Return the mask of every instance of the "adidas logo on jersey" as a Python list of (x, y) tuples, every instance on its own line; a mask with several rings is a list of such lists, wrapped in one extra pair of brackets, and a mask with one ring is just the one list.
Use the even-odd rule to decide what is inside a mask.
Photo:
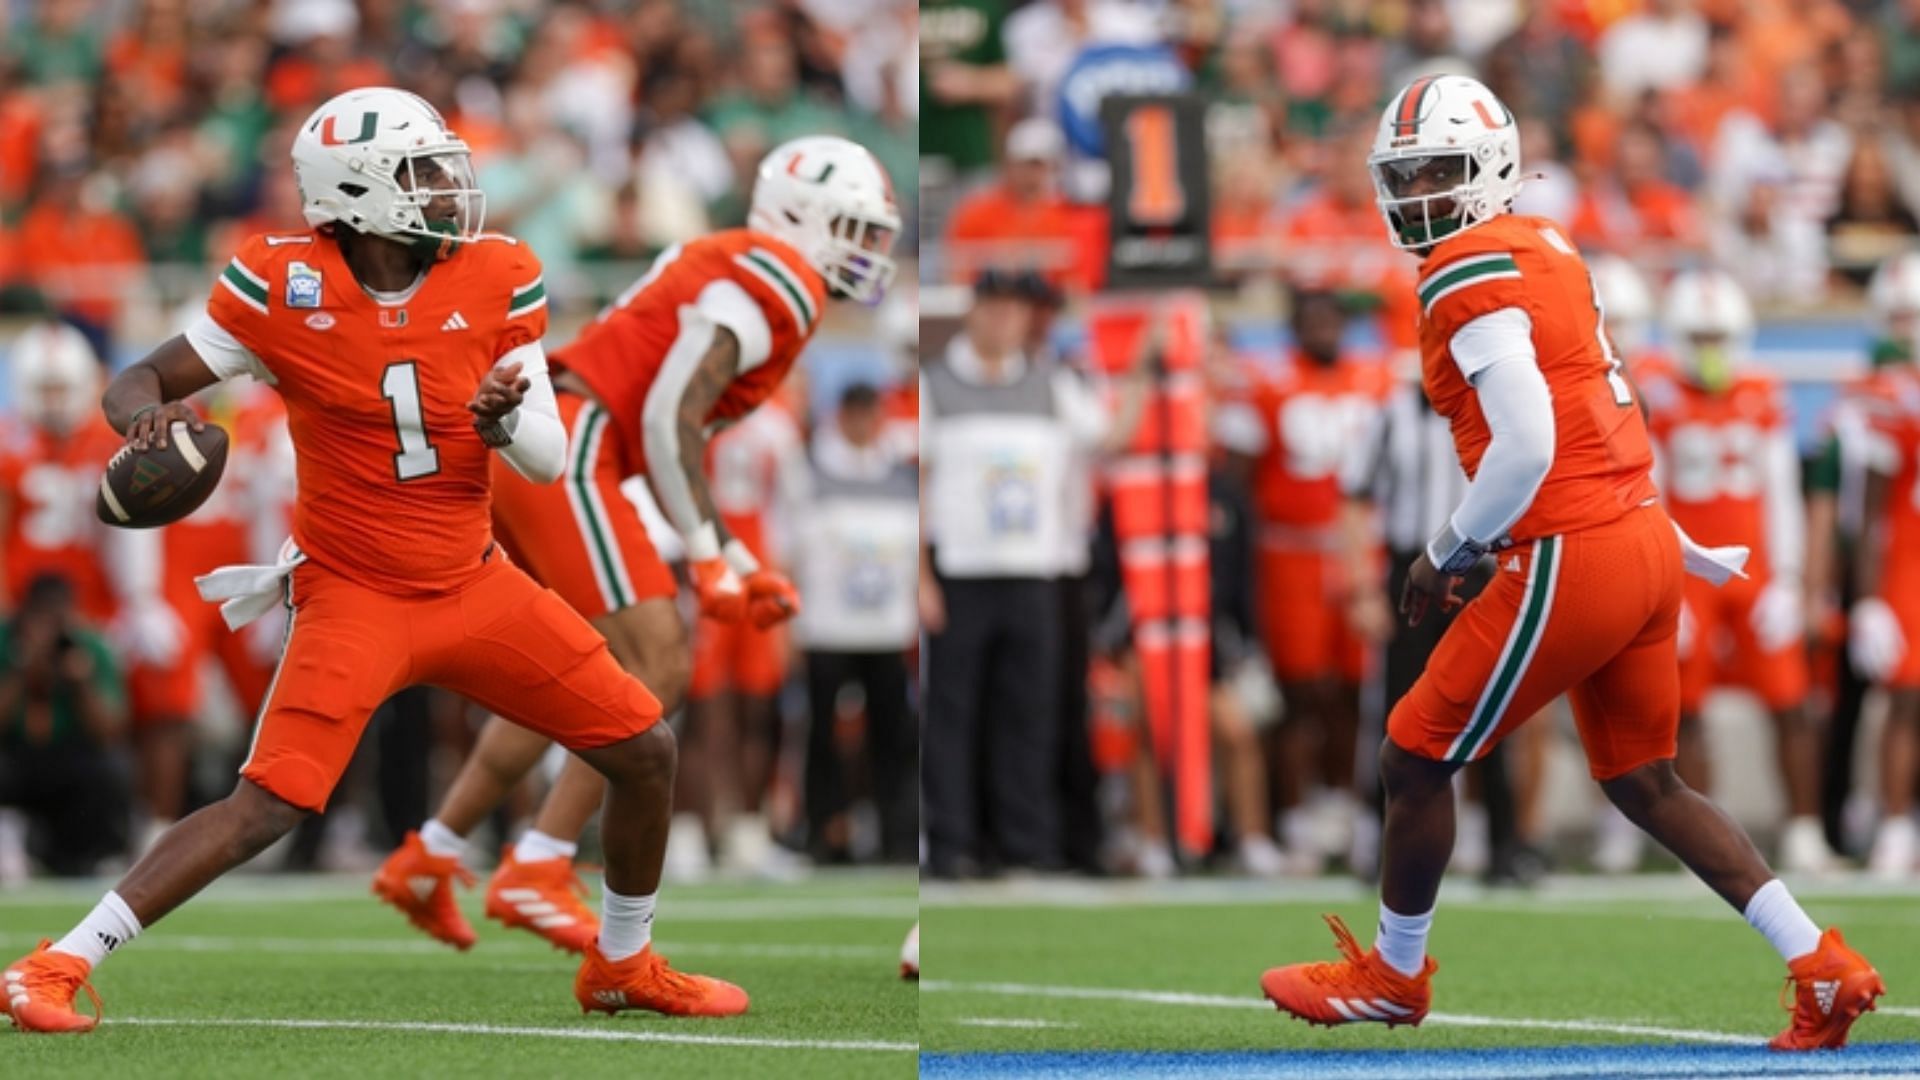
[(467, 322), (456, 309), (442, 325), (441, 330), (446, 331), (462, 330), (470, 328)]

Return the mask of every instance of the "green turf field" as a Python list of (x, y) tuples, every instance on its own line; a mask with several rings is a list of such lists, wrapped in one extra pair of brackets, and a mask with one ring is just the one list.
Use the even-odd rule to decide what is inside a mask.
[[(1712, 1046), (1752, 1045), (1784, 1027), (1786, 1016), (1776, 1002), (1785, 968), (1760, 937), (1696, 883), (1676, 875), (1621, 883), (1567, 881), (1533, 894), (1450, 888), (1443, 896), (1430, 950), (1439, 961), (1432, 1017), (1420, 1030), (1366, 1024), (1325, 1030), (1284, 1018), (1261, 998), (1257, 979), (1268, 966), (1337, 956), (1321, 911), (1342, 915), (1365, 947), (1373, 938), (1376, 904), (1371, 891), (1337, 882), (1284, 885), (1226, 882), (1171, 887), (1044, 884), (923, 889), (923, 1046), (929, 1052), (1341, 1049), (1415, 1049), (1670, 1043)], [(1855, 1041), (1920, 1041), (1920, 899), (1837, 883), (1798, 890), (1815, 921), (1835, 925), (1879, 968), (1891, 989), (1880, 1008), (1854, 1028)]]
[[(427, 939), (369, 896), (362, 878), (243, 877), (219, 884), (115, 956), (95, 974), (107, 1021), (90, 1036), (27, 1037), (0, 1025), (0, 1077), (92, 1076), (185, 1077), (534, 1077), (628, 1075), (687, 1077), (914, 1077), (918, 1011), (916, 989), (898, 979), (897, 950), (915, 915), (915, 881), (911, 873), (822, 875), (800, 884), (671, 887), (661, 895), (656, 941), (677, 966), (735, 980), (754, 996), (751, 1013), (735, 1020), (671, 1020), (647, 1014), (584, 1017), (570, 994), (576, 962), (529, 935), (482, 920), (478, 889), (465, 897), (480, 943), (465, 955)], [(63, 932), (92, 905), (100, 890), (35, 886), (0, 896), (0, 964)]]

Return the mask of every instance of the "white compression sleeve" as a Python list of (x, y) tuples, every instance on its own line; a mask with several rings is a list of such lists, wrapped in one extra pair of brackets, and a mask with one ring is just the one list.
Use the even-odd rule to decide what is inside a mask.
[(567, 434), (560, 421), (544, 351), (537, 341), (510, 350), (497, 361), (496, 368), (515, 363), (522, 364), (522, 375), (532, 383), (518, 407), (501, 420), (512, 440), (510, 444), (499, 449), (499, 453), (518, 474), (533, 483), (544, 484), (557, 480), (563, 472), (567, 448)]
[(1801, 485), (1799, 457), (1792, 430), (1784, 425), (1770, 434), (1766, 448), (1765, 513), (1768, 567), (1773, 578), (1799, 581), (1804, 568), (1806, 543), (1806, 523)]
[(1484, 545), (1499, 539), (1525, 513), (1552, 465), (1556, 438), (1552, 398), (1536, 361), (1530, 334), (1530, 321), (1517, 309), (1506, 309), (1474, 320), (1455, 335), (1452, 344), (1455, 360), (1469, 374), (1492, 437), (1466, 494), (1450, 519), (1458, 535)]
[(703, 361), (720, 328), (703, 310), (688, 304), (679, 309), (679, 332), (669, 349), (642, 407), (642, 435), (651, 485), (666, 516), (689, 545), (689, 557), (698, 561), (720, 557), (720, 546), (714, 525), (703, 517), (683, 465), (679, 431), (679, 408), (689, 382)]

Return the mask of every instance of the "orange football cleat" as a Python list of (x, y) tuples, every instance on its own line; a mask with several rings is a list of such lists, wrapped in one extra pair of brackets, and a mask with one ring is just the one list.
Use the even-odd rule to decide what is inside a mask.
[[(96, 1028), (101, 1010), (100, 998), (87, 981), (90, 967), (81, 957), (51, 951), (51, 941), (42, 939), (35, 951), (8, 966), (0, 976), (7, 996), (7, 1012), (14, 1026), (24, 1032), (47, 1033), (86, 1033)], [(84, 990), (92, 1001), (95, 1015), (90, 1017), (79, 1013), (73, 1006), (77, 990)]]
[(725, 1017), (746, 1013), (750, 1001), (744, 989), (722, 980), (675, 971), (650, 945), (632, 957), (614, 963), (601, 955), (596, 941), (588, 945), (573, 991), (584, 1012), (603, 1011), (612, 1014), (625, 1009), (645, 1009), (672, 1016)]
[(417, 832), (409, 832), (400, 847), (389, 856), (373, 879), (372, 890), (376, 896), (400, 910), (412, 924), (436, 939), (463, 951), (472, 947), (476, 940), (475, 932), (455, 903), (452, 886), (454, 879), (469, 888), (476, 884), (476, 877), (452, 856), (435, 856), (428, 852)]
[(1363, 953), (1352, 934), (1338, 916), (1326, 916), (1344, 960), (1290, 965), (1268, 970), (1260, 981), (1265, 996), (1281, 1010), (1307, 1022), (1328, 1026), (1356, 1022), (1382, 1022), (1391, 1027), (1403, 1024), (1417, 1026), (1426, 1016), (1431, 1002), (1430, 980), (1439, 965), (1429, 956), (1421, 973), (1410, 978), (1390, 966), (1374, 951)]
[(490, 880), (486, 901), (485, 915), (510, 928), (527, 929), (567, 952), (582, 953), (598, 936), (598, 918), (584, 902), (587, 892), (570, 859), (557, 858), (526, 862), (516, 860), (510, 847)]
[[(1850, 1027), (1863, 1012), (1875, 1010), (1875, 999), (1886, 992), (1882, 978), (1866, 959), (1846, 945), (1838, 929), (1826, 929), (1815, 951), (1789, 962), (1790, 973), (1782, 990), (1782, 1005), (1793, 1013), (1790, 1026), (1770, 1041), (1769, 1048), (1784, 1051), (1844, 1048)], [(1786, 988), (1793, 987), (1795, 1000), (1790, 1007), (1785, 1002)]]

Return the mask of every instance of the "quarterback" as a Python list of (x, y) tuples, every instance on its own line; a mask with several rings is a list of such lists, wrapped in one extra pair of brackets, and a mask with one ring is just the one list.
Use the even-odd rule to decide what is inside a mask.
[(108, 420), (135, 449), (164, 444), (174, 423), (205, 424), (183, 399), (220, 380), (248, 373), (274, 386), (286, 404), (299, 477), (291, 537), (275, 566), (228, 567), (202, 578), (202, 596), (220, 600), (233, 627), (282, 603), (288, 610), (283, 649), (235, 792), (174, 826), (74, 930), (4, 969), (7, 1009), (17, 1028), (42, 1032), (88, 1031), (98, 1022), (72, 1006), (93, 967), (226, 872), (251, 858), (327, 802), (375, 708), (395, 691), (420, 682), (446, 687), (559, 741), (607, 777), (605, 911), (594, 964), (581, 966), (573, 992), (582, 1009), (647, 1009), (677, 1015), (723, 1016), (746, 1011), (747, 994), (727, 982), (675, 972), (650, 945), (675, 765), (675, 743), (653, 695), (622, 668), (591, 625), (499, 552), (488, 517), (496, 459), (528, 482), (549, 485), (561, 475), (568, 444), (539, 342), (547, 321), (540, 263), (523, 244), (481, 231), (485, 201), (473, 182), (467, 147), (423, 98), (382, 87), (348, 92), (325, 103), (297, 130), (291, 152), (310, 233), (251, 237), (216, 281), (205, 317), (113, 380), (102, 401)]
[(1685, 572), (1723, 581), (1745, 562), (1743, 549), (1700, 549), (1666, 517), (1652, 479), (1653, 456), (1639, 402), (1603, 332), (1597, 293), (1580, 255), (1553, 222), (1510, 212), (1522, 180), (1516, 120), (1499, 99), (1470, 77), (1418, 78), (1390, 101), (1368, 160), (1392, 243), (1421, 257), (1419, 331), (1424, 389), (1436, 412), (1447, 418), (1470, 489), (1412, 567), (1400, 609), (1415, 622), (1434, 604), (1456, 606), (1455, 586), (1484, 556), (1496, 560), (1495, 578), (1449, 627), (1417, 683), (1390, 714), (1379, 766), (1387, 797), (1378, 935), (1366, 953), (1339, 919), (1329, 916), (1343, 960), (1276, 967), (1262, 976), (1262, 991), (1281, 1010), (1313, 1023), (1418, 1024), (1428, 1013), (1436, 961), (1425, 953), (1438, 887), (1454, 842), (1452, 775), (1553, 699), (1568, 695), (1594, 778), (1625, 816), (1666, 847), (1758, 930), (1786, 961), (1796, 995), (1790, 1024), (1770, 1045), (1787, 1051), (1843, 1046), (1852, 1023), (1885, 991), (1880, 975), (1832, 929), (1819, 930), (1729, 817), (1682, 782), (1673, 768), (1681, 700), (1677, 637)]

